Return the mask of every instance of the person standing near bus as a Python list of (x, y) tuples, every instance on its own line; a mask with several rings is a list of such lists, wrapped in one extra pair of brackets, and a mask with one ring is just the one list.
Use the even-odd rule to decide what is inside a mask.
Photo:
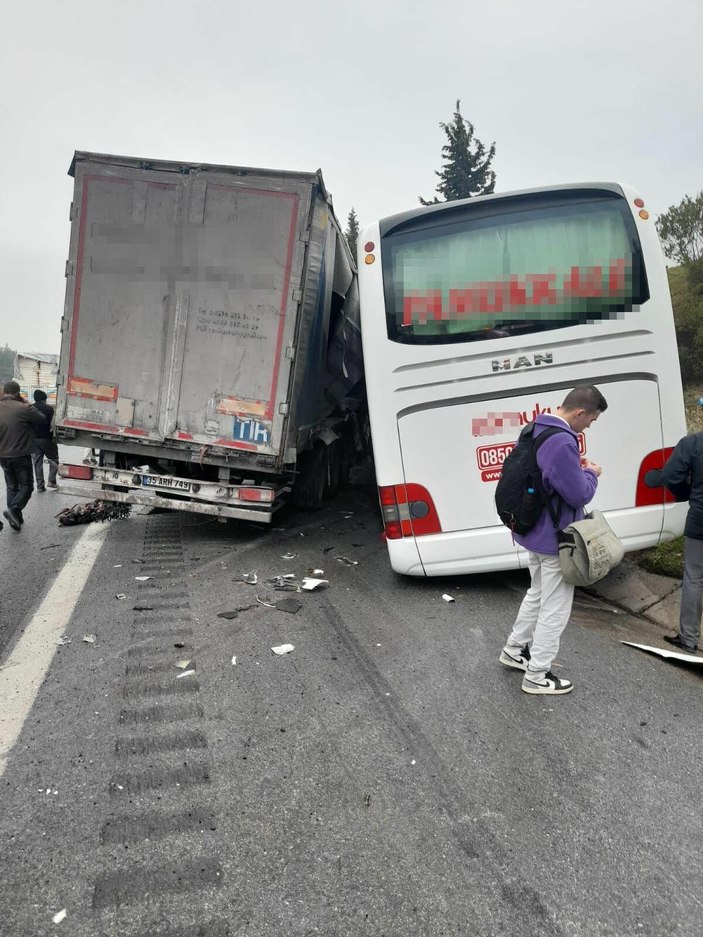
[[(573, 682), (554, 675), (550, 668), (558, 651), (560, 639), (571, 614), (574, 586), (565, 582), (562, 575), (558, 553), (558, 537), (550, 511), (545, 508), (534, 527), (527, 533), (513, 537), (527, 551), (531, 583), (523, 600), (511, 632), (498, 660), (504, 665), (524, 672), (522, 691), (531, 694), (563, 695), (573, 691)], [(607, 408), (607, 401), (594, 385), (584, 385), (572, 388), (554, 414), (539, 414), (535, 421), (535, 437), (550, 426), (565, 430), (552, 435), (537, 449), (537, 462), (541, 472), (545, 492), (554, 507), (560, 529), (584, 517), (584, 507), (593, 499), (602, 469), (598, 464), (579, 458), (578, 435), (592, 425)]]
[(21, 399), (19, 383), (13, 381), (9, 381), (4, 384), (2, 397), (0, 399), (0, 464), (4, 473), (7, 495), (7, 509), (2, 512), (12, 528), (19, 533), (23, 520), (22, 510), (31, 497), (33, 490), (33, 477), (32, 452), (34, 441), (33, 429), (44, 422), (44, 415)]
[(666, 486), (678, 501), (689, 502), (684, 533), (684, 561), (678, 633), (664, 636), (664, 641), (683, 651), (694, 654), (698, 649), (703, 609), (703, 431), (683, 437), (678, 443), (661, 471), (653, 470), (645, 475), (645, 483), (651, 487)]

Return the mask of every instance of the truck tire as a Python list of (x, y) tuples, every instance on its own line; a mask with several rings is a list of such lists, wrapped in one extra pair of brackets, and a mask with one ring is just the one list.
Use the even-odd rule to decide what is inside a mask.
[(327, 447), (319, 442), (313, 449), (302, 453), (298, 462), (298, 474), (293, 490), (293, 504), (301, 510), (314, 511), (321, 509), (327, 484), (328, 461), (327, 456)]
[(336, 496), (343, 484), (343, 468), (344, 456), (343, 443), (341, 439), (336, 439), (330, 445), (326, 447), (327, 465), (327, 473), (324, 497), (327, 499)]

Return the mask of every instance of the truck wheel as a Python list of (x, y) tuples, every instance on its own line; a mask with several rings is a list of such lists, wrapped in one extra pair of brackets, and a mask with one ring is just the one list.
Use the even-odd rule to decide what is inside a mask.
[(327, 447), (322, 444), (318, 444), (311, 450), (302, 453), (298, 462), (298, 475), (293, 490), (293, 504), (299, 509), (311, 511), (319, 510), (322, 506), (327, 482)]
[(342, 440), (338, 439), (330, 444), (326, 449), (327, 463), (327, 476), (324, 497), (331, 498), (337, 495), (343, 483), (343, 468), (344, 454)]

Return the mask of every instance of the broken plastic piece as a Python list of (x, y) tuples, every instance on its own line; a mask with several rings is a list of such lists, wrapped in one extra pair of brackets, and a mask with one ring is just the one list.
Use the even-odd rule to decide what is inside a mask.
[(180, 669), (185, 670), (192, 663), (192, 659), (186, 659), (180, 660), (175, 662), (175, 666)]
[(217, 616), (219, 618), (230, 620), (238, 617), (238, 610), (234, 609), (229, 611), (218, 613)]
[(455, 602), (455, 599), (450, 595), (446, 593), (442, 595), (442, 599), (446, 602), (451, 603)]
[(329, 581), (325, 579), (321, 579), (315, 578), (305, 577), (302, 581), (301, 585), (303, 590), (308, 591), (312, 591), (324, 585), (328, 585)]
[(190, 669), (182, 672), (177, 675), (176, 674), (176, 679), (179, 679), (188, 676), (193, 675), (196, 673), (195, 669)]
[(350, 566), (354, 566), (358, 565), (358, 561), (352, 559), (346, 556), (336, 556), (335, 559), (343, 565)]
[(253, 571), (248, 573), (244, 573), (242, 577), (242, 581), (251, 584), (256, 584), (258, 581), (257, 571)]
[(88, 634), (83, 637), (83, 642), (91, 644), (95, 643), (97, 639), (95, 635), (93, 634)]
[(275, 604), (272, 603), (268, 601), (262, 600), (257, 594), (256, 598), (257, 602), (262, 605), (266, 607), (273, 608), (275, 608)]
[(146, 581), (151, 579), (153, 577), (149, 576), (137, 576), (134, 578), (138, 581)]
[(290, 644), (284, 644), (279, 646), (270, 648), (275, 655), (281, 656), (285, 655), (291, 652), (295, 649), (294, 645)]
[(236, 667), (237, 661), (236, 655), (234, 655), (231, 660), (231, 664)]
[(58, 638), (57, 643), (59, 646), (63, 646), (68, 645), (71, 643), (71, 639), (63, 635)]
[(275, 606), (277, 609), (294, 614), (298, 612), (302, 606), (302, 603), (293, 598), (285, 598), (285, 599), (278, 601)]
[(66, 917), (67, 913), (67, 909), (63, 909), (57, 913), (52, 917), (52, 921), (54, 924), (58, 924), (62, 922)]
[(127, 598), (126, 594), (121, 593), (115, 595), (115, 598), (119, 600), (123, 600)]
[(659, 656), (664, 659), (680, 661), (689, 664), (703, 665), (703, 657), (693, 654), (682, 652), (677, 652), (627, 641), (620, 641), (622, 643)]
[(309, 574), (314, 577), (318, 577), (324, 575), (324, 570), (319, 568), (315, 568), (317, 569), (313, 569), (309, 570)]
[(291, 553), (289, 552), (285, 554), (280, 557), (284, 560), (290, 560), (294, 559), (297, 555), (296, 553)]

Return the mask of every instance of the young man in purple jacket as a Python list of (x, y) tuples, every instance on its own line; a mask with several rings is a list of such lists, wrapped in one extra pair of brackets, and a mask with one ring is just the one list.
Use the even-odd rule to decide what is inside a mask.
[[(522, 602), (514, 625), (499, 659), (505, 666), (524, 671), (522, 689), (525, 693), (559, 695), (570, 693), (574, 685), (568, 680), (555, 676), (550, 669), (558, 650), (561, 635), (570, 617), (574, 587), (564, 581), (560, 567), (557, 532), (550, 511), (545, 507), (534, 527), (526, 534), (514, 538), (527, 551), (531, 584)], [(584, 516), (584, 506), (592, 502), (602, 469), (598, 464), (580, 458), (577, 435), (587, 429), (607, 408), (607, 401), (596, 387), (584, 384), (570, 391), (555, 414), (541, 414), (535, 419), (535, 439), (550, 426), (565, 430), (549, 436), (537, 449), (537, 462), (542, 474), (544, 489), (554, 509), (560, 530)]]

